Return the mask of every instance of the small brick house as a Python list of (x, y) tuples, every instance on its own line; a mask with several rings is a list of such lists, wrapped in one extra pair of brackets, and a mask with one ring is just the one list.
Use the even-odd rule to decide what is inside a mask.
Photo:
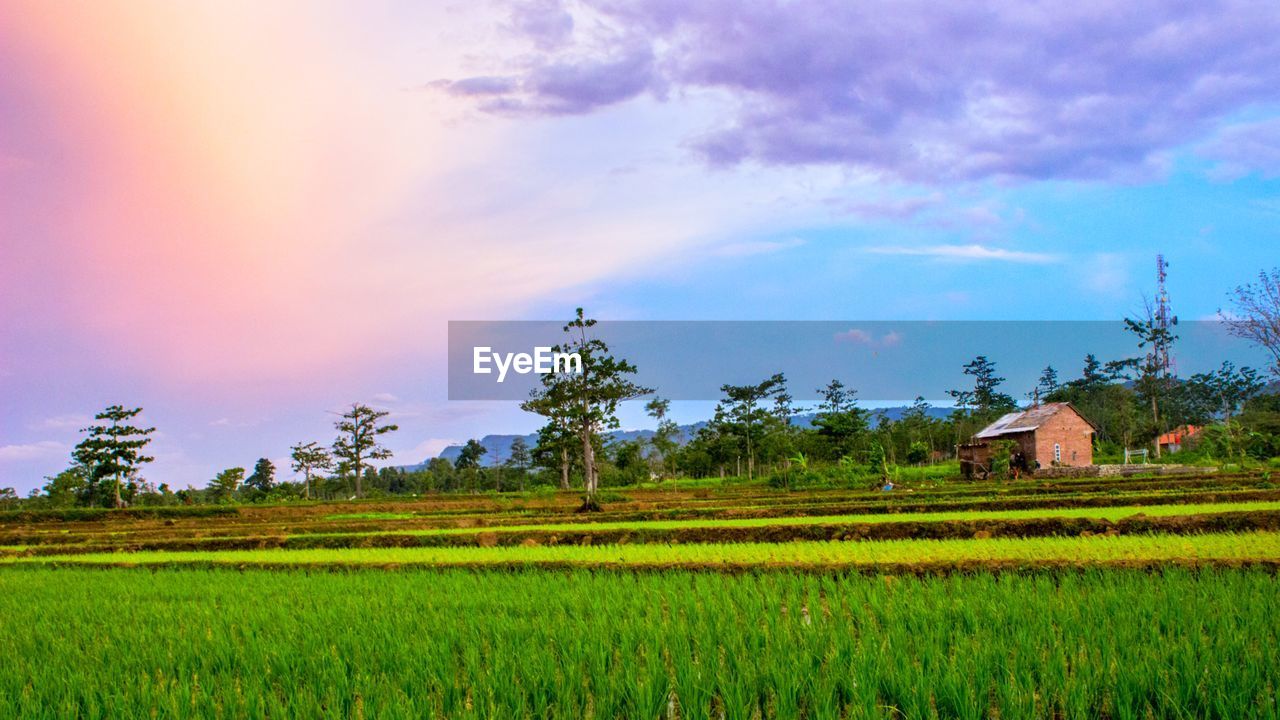
[(1074, 467), (1092, 465), (1092, 439), (1097, 428), (1068, 402), (1040, 404), (1019, 412), (1008, 413), (975, 434), (971, 441), (958, 447), (957, 452), (962, 472), (966, 477), (985, 476), (990, 469), (993, 441), (1007, 439), (1016, 443), (1010, 462), (1012, 468), (1030, 473), (1041, 467)]
[(1181, 450), (1184, 445), (1193, 441), (1203, 428), (1193, 425), (1183, 425), (1171, 431), (1163, 434), (1156, 439), (1163, 452), (1172, 453)]

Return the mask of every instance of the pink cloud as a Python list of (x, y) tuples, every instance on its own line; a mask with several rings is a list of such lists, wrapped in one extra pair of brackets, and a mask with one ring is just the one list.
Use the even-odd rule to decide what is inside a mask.
[(852, 328), (846, 331), (835, 334), (834, 341), (839, 342), (852, 343), (874, 348), (886, 348), (900, 345), (903, 337), (897, 330), (891, 331), (877, 338), (871, 333), (865, 330), (857, 328)]

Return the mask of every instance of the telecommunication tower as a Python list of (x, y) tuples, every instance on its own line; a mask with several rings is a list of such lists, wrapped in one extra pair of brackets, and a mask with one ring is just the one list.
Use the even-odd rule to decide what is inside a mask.
[(1176, 366), (1169, 349), (1173, 339), (1172, 327), (1177, 325), (1179, 319), (1171, 312), (1169, 295), (1166, 286), (1168, 263), (1162, 254), (1157, 254), (1157, 281), (1156, 298), (1153, 319), (1157, 332), (1156, 340), (1152, 347), (1152, 361), (1158, 372), (1166, 376), (1176, 376)]

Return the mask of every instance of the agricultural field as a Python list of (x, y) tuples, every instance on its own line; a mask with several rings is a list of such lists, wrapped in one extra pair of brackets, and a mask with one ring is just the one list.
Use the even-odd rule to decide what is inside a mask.
[(388, 501), (107, 511), (25, 511), (0, 516), (0, 717), (689, 718), (1280, 718), (1280, 491), (1261, 473), (1208, 473), (1196, 476), (996, 483), (922, 482), (888, 491), (855, 489), (791, 492), (744, 485), (606, 493), (603, 513), (576, 514), (574, 494), (450, 495)]

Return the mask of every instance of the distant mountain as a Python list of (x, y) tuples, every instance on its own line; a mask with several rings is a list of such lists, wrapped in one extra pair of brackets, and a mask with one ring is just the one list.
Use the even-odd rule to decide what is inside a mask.
[[(525, 435), (486, 435), (478, 440), (487, 451), (482, 460), (482, 464), (486, 466), (500, 465), (509, 459), (511, 446), (516, 438), (522, 437), (530, 448), (535, 447), (537, 440), (537, 433)], [(606, 435), (608, 439), (616, 441), (626, 441), (647, 440), (653, 436), (654, 430), (620, 430), (611, 432)], [(874, 424), (879, 413), (891, 421), (899, 421), (910, 408), (906, 406), (893, 407), (871, 410)], [(701, 421), (693, 424), (679, 426), (680, 436), (679, 441), (684, 442), (693, 437), (707, 422)], [(455, 463), (461, 452), (463, 445), (449, 445), (436, 456)], [(800, 427), (810, 427), (817, 413), (808, 413), (793, 417), (793, 424)], [(950, 408), (931, 408), (928, 413), (930, 417), (941, 419), (946, 418), (951, 412)], [(401, 466), (408, 471), (424, 469), (429, 459), (415, 465)]]

